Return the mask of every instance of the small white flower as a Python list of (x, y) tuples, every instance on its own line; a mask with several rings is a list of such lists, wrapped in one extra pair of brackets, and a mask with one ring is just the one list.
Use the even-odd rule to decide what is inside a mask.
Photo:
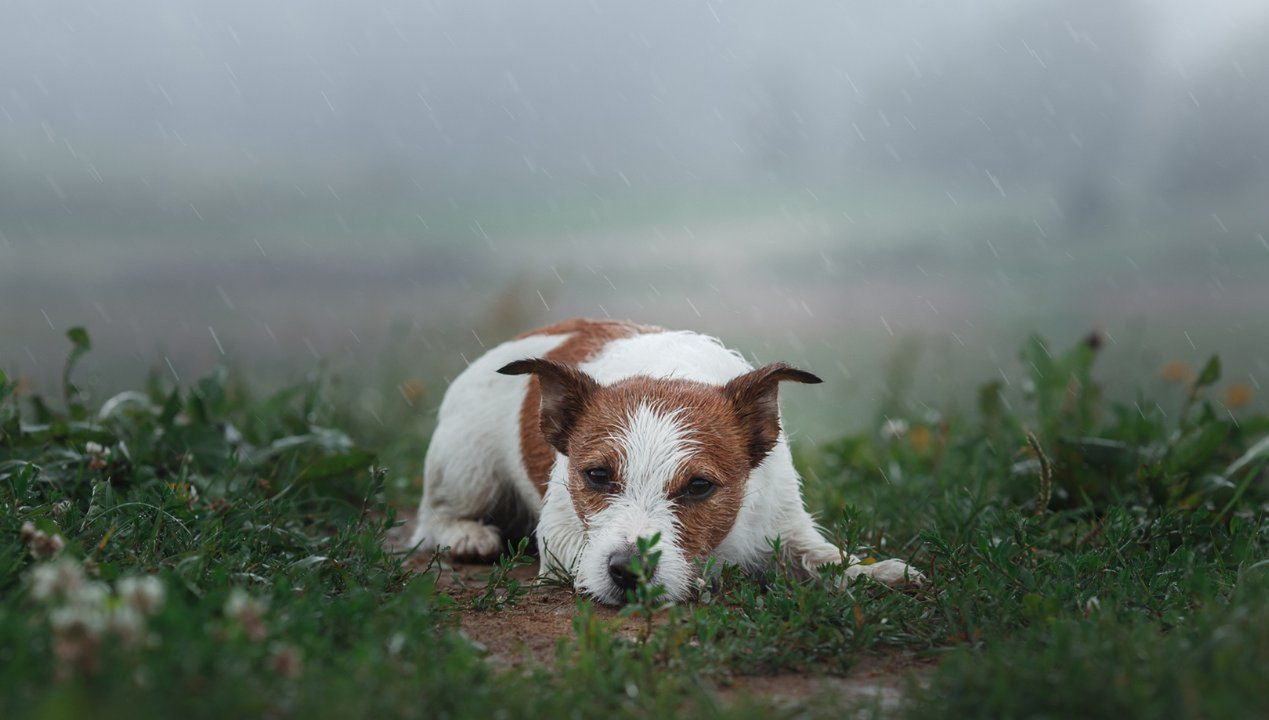
[(69, 603), (82, 606), (104, 606), (111, 594), (109, 586), (105, 582), (95, 581), (89, 581), (81, 584), (68, 593), (67, 599)]
[(27, 543), (29, 551), (34, 558), (40, 560), (52, 558), (59, 554), (65, 547), (65, 540), (57, 533), (50, 535), (37, 528), (29, 520), (22, 524), (20, 531), (21, 538)]
[(67, 597), (77, 592), (86, 580), (82, 566), (72, 558), (64, 558), (54, 562), (37, 565), (31, 572), (31, 597), (37, 601), (43, 602), (55, 597)]
[(267, 632), (264, 621), (264, 615), (267, 609), (267, 599), (254, 598), (241, 588), (235, 588), (230, 594), (224, 606), (224, 614), (238, 623), (249, 638), (255, 641), (263, 640)]
[(1100, 602), (1099, 598), (1095, 596), (1091, 596), (1085, 603), (1084, 612), (1085, 616), (1089, 616), (1101, 609), (1100, 608)]
[(127, 644), (134, 645), (144, 638), (146, 629), (145, 619), (139, 611), (127, 605), (117, 605), (110, 610), (108, 621), (109, 630)]
[(881, 430), (882, 437), (888, 439), (893, 439), (902, 437), (907, 433), (909, 426), (906, 420), (900, 419), (887, 419)]
[(245, 616), (264, 614), (266, 603), (259, 599), (255, 598), (240, 588), (235, 588), (227, 599), (224, 609), (226, 615), (235, 619), (239, 619)]
[(161, 606), (165, 598), (165, 587), (157, 577), (149, 575), (138, 577), (129, 577), (121, 579), (117, 585), (117, 591), (121, 601), (127, 606), (145, 615), (153, 615)]
[(89, 468), (96, 470), (100, 470), (106, 468), (111, 454), (111, 449), (94, 442), (88, 442), (85, 446), (85, 450), (89, 457)]
[(93, 638), (98, 637), (107, 626), (107, 614), (103, 606), (72, 604), (55, 608), (49, 615), (51, 625), (56, 633), (63, 635), (81, 635)]

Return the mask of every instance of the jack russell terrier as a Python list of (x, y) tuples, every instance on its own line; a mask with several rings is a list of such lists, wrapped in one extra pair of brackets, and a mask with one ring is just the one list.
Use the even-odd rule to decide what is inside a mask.
[(843, 581), (863, 574), (890, 585), (921, 584), (923, 575), (898, 559), (864, 565), (825, 539), (802, 503), (800, 484), (780, 422), (776, 391), (780, 382), (819, 383), (820, 378), (780, 362), (755, 369), (713, 337), (622, 322), (574, 319), (523, 334), (490, 350), (457, 377), (446, 392), (425, 461), (425, 485), (412, 544), (426, 550), (447, 549), (457, 559), (491, 559), (501, 554), (504, 537), (522, 537), (535, 529), (543, 574), (558, 569), (575, 577), (577, 589), (607, 604), (622, 603), (637, 581), (630, 565), (638, 538), (660, 534), (661, 557), (653, 579), (674, 601), (690, 596), (699, 569), (694, 561), (710, 559), (756, 571), (771, 561), (773, 539), (796, 566), (811, 576), (823, 565), (846, 564)]

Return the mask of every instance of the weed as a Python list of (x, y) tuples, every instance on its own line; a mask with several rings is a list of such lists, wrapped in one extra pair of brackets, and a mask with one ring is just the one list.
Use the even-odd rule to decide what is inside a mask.
[(653, 619), (657, 613), (667, 607), (666, 588), (652, 581), (663, 551), (656, 548), (662, 535), (658, 532), (649, 537), (637, 537), (635, 552), (631, 559), (631, 568), (636, 577), (636, 587), (627, 591), (627, 603), (622, 609), (622, 615), (640, 618), (644, 623), (641, 638), (645, 643), (652, 633)]
[(496, 610), (508, 606), (516, 605), (528, 591), (512, 574), (518, 568), (533, 564), (534, 560), (528, 554), (529, 538), (523, 538), (514, 546), (508, 540), (507, 551), (500, 556), (490, 574), (483, 591), (472, 600), (472, 608), (479, 610)]

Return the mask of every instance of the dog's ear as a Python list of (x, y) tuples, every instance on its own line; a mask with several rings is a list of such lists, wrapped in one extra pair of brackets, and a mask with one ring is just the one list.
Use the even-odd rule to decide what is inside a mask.
[(544, 359), (526, 359), (509, 363), (497, 371), (503, 375), (531, 374), (537, 377), (540, 390), (540, 405), (539, 418), (540, 428), (547, 441), (560, 452), (567, 455), (569, 437), (577, 421), (590, 398), (599, 387), (598, 382), (575, 366)]
[(751, 469), (759, 465), (777, 442), (780, 431), (778, 403), (778, 386), (780, 381), (792, 381), (810, 384), (823, 382), (820, 378), (810, 373), (792, 367), (784, 363), (773, 363), (732, 379), (723, 387), (722, 392), (730, 402), (743, 430), (747, 433), (749, 463)]

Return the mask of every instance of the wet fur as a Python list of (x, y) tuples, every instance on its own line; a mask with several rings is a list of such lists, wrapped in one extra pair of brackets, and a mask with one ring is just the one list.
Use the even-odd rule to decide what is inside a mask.
[[(754, 370), (741, 356), (708, 336), (608, 321), (572, 320), (518, 337), (489, 351), (455, 379), (442, 402), (440, 420), (425, 461), (425, 490), (414, 541), (425, 549), (444, 548), (467, 559), (496, 557), (513, 528), (489, 522), (497, 515), (525, 515), (535, 521), (543, 572), (559, 568), (575, 575), (578, 589), (611, 604), (625, 597), (608, 577), (608, 557), (642, 537), (660, 532), (662, 557), (656, 579), (677, 600), (690, 595), (698, 561), (710, 559), (755, 570), (770, 561), (771, 539), (778, 537), (788, 558), (809, 574), (828, 563), (848, 563), (846, 578), (865, 573), (890, 584), (920, 580), (920, 574), (896, 559), (865, 566), (827, 541), (803, 506), (798, 478), (780, 425), (776, 389), (780, 381), (819, 382), (814, 376), (779, 363)], [(585, 484), (584, 470), (599, 465), (613, 468), (616, 478), (612, 491), (600, 494)], [(711, 497), (692, 503), (677, 493), (698, 474), (718, 481)]]

